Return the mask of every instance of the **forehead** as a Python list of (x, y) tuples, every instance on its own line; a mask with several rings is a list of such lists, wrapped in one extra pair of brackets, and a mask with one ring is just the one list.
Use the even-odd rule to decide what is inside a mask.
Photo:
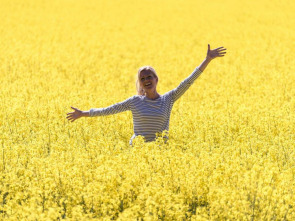
[(149, 75), (153, 75), (154, 73), (150, 70), (142, 70), (140, 73), (140, 77), (144, 77)]

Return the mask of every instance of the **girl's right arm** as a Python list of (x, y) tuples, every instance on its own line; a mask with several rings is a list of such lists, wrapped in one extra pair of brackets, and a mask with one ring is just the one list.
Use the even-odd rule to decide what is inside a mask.
[(73, 112), (67, 113), (67, 119), (72, 122), (81, 117), (90, 117), (101, 116), (110, 115), (118, 113), (129, 110), (131, 110), (131, 102), (133, 98), (133, 97), (130, 98), (124, 101), (110, 106), (105, 108), (93, 108), (88, 111), (82, 111), (76, 108), (72, 107), (71, 108), (75, 111)]
[[(130, 108), (133, 97), (130, 98), (122, 102), (118, 103), (115, 104), (105, 108), (93, 108), (89, 110), (89, 115), (90, 117), (101, 116), (116, 114), (122, 112), (132, 109)], [(86, 115), (88, 114), (86, 113), (85, 113)]]

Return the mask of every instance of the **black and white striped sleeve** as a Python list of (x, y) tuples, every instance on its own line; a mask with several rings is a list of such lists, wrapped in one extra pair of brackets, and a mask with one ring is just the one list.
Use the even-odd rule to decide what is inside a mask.
[(196, 68), (189, 77), (188, 77), (183, 81), (180, 84), (180, 85), (171, 91), (172, 95), (172, 98), (174, 102), (180, 98), (189, 88), (193, 83), (200, 75), (203, 72), (197, 68)]
[(126, 111), (131, 110), (131, 103), (133, 99), (133, 97), (131, 97), (126, 100), (119, 103), (117, 103), (108, 107), (104, 108), (94, 108), (90, 109), (90, 117), (101, 116), (103, 116), (115, 114)]

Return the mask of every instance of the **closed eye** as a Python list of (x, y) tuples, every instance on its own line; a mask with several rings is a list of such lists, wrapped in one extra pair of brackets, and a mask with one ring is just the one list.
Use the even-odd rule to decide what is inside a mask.
[(148, 80), (152, 79), (152, 76), (150, 75), (145, 78), (141, 78), (141, 80), (143, 83), (145, 79)]

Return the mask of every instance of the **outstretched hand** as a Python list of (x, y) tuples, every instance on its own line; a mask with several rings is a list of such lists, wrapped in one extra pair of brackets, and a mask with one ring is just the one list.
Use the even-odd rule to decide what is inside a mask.
[(67, 117), (66, 118), (71, 122), (73, 122), (77, 119), (81, 117), (82, 117), (82, 111), (76, 108), (72, 107), (71, 108), (75, 111), (73, 112), (67, 113)]
[(207, 58), (211, 60), (217, 57), (223, 57), (226, 53), (225, 49), (226, 50), (224, 47), (219, 47), (215, 49), (211, 50), (210, 49), (210, 44), (208, 44)]

